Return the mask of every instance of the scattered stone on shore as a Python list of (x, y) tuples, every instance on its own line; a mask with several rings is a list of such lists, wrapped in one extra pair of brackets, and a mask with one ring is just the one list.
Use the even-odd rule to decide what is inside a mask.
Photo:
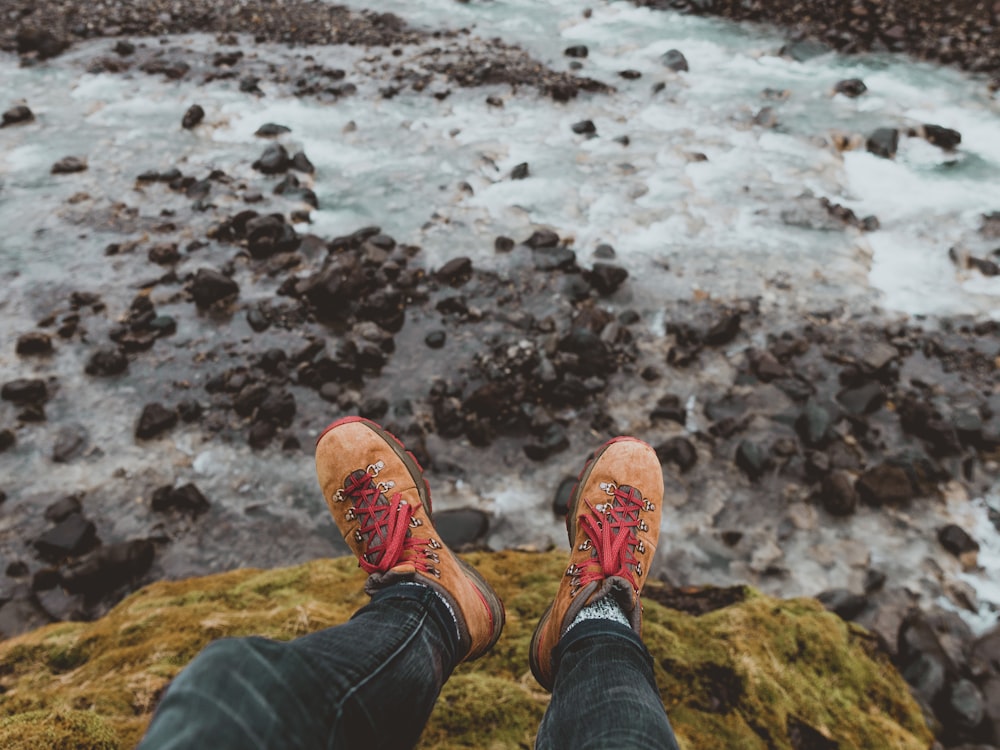
[(124, 353), (117, 347), (108, 346), (100, 348), (93, 352), (86, 366), (85, 371), (88, 375), (105, 376), (111, 376), (120, 374), (128, 368), (128, 360)]
[(16, 433), (12, 430), (8, 428), (0, 429), (0, 453), (5, 452), (14, 446), (17, 442)]
[(51, 169), (51, 174), (69, 174), (81, 172), (87, 170), (88, 166), (87, 161), (80, 157), (72, 156), (68, 156), (61, 159), (54, 164)]
[(6, 382), (0, 390), (0, 396), (4, 400), (20, 405), (43, 403), (49, 399), (49, 394), (46, 382), (40, 379), (29, 379), (21, 378)]
[(253, 168), (265, 174), (277, 174), (285, 172), (289, 169), (291, 163), (291, 159), (286, 149), (280, 143), (273, 143), (267, 147), (258, 160), (252, 163)]
[(511, 171), (510, 175), (511, 179), (516, 180), (526, 179), (530, 176), (529, 165), (527, 162), (522, 162), (514, 167)]
[(905, 469), (901, 466), (890, 463), (883, 463), (864, 472), (858, 479), (855, 485), (859, 496), (864, 501), (874, 506), (891, 505), (903, 505), (911, 501), (915, 495), (912, 483)]
[(101, 543), (97, 538), (95, 525), (78, 513), (71, 513), (35, 540), (33, 544), (38, 553), (47, 560), (58, 561), (70, 556), (76, 556), (88, 551)]
[(157, 488), (152, 494), (151, 503), (152, 509), (157, 512), (178, 511), (196, 516), (205, 512), (210, 508), (210, 503), (196, 485), (191, 482), (178, 487), (168, 485)]
[(882, 158), (890, 159), (894, 158), (898, 149), (899, 137), (899, 130), (892, 128), (879, 128), (872, 133), (868, 138), (866, 142), (866, 149), (871, 153)]
[(675, 72), (685, 72), (689, 71), (689, 64), (684, 54), (680, 50), (672, 49), (661, 55), (660, 60), (663, 66)]
[(261, 137), (275, 137), (292, 132), (290, 128), (286, 126), (274, 123), (266, 123), (260, 126), (255, 133), (256, 136)]
[(591, 136), (596, 135), (597, 130), (595, 124), (590, 120), (585, 120), (572, 124), (571, 128), (574, 134)]
[(200, 308), (207, 308), (221, 301), (239, 294), (239, 287), (237, 283), (227, 276), (213, 269), (203, 268), (197, 271), (189, 286), (189, 291), (196, 304)]
[(89, 433), (83, 425), (77, 424), (70, 424), (59, 427), (52, 452), (52, 460), (56, 463), (66, 463), (78, 457), (88, 445)]
[(136, 426), (135, 436), (140, 439), (154, 439), (177, 425), (178, 417), (176, 410), (170, 409), (156, 402), (145, 405)]
[(588, 57), (589, 51), (587, 45), (574, 45), (564, 49), (564, 55), (568, 57), (581, 59)]
[(861, 79), (855, 78), (838, 81), (834, 87), (835, 93), (839, 93), (850, 98), (856, 98), (867, 92), (867, 87)]
[(7, 127), (12, 125), (25, 123), (33, 121), (35, 117), (33, 113), (29, 107), (25, 105), (16, 105), (3, 113), (2, 118), (2, 123), (0, 127)]
[(42, 356), (51, 354), (53, 350), (51, 336), (45, 332), (33, 331), (23, 334), (18, 337), (16, 345), (16, 354), (23, 356)]
[(181, 124), (184, 129), (192, 129), (202, 122), (205, 116), (205, 111), (199, 104), (192, 104), (186, 111), (182, 118)]

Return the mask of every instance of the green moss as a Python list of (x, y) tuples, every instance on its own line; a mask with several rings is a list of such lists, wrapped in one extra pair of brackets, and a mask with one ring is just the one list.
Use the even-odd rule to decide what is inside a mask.
[[(214, 638), (254, 634), (285, 640), (342, 622), (367, 601), (362, 589), (364, 577), (352, 557), (269, 571), (241, 570), (200, 579), (154, 584), (126, 599), (98, 622), (56, 624), (0, 644), (0, 716), (4, 726), (24, 727), (28, 737), (79, 735), (79, 747), (112, 747), (136, 744), (163, 689), (189, 660)], [(682, 747), (790, 748), (788, 722), (804, 723), (846, 747), (926, 750), (932, 739), (904, 683), (867, 633), (827, 613), (813, 600), (778, 601), (750, 591), (743, 602), (696, 617), (647, 600), (643, 636), (654, 658), (657, 683)], [(555, 591), (566, 562), (562, 551), (540, 554), (511, 552), (469, 555), (469, 559), (496, 587), (507, 605), (507, 629), (492, 652), (478, 661), (460, 666), (444, 688), (421, 741), (421, 748), (516, 748), (530, 746), (549, 699), (530, 676), (526, 658), (532, 631)], [(60, 746), (35, 738), (31, 748)], [(5, 742), (0, 732), (0, 747), (22, 747)]]
[(49, 750), (117, 750), (122, 746), (116, 733), (93, 711), (35, 711), (0, 719), (0, 746), (8, 750), (38, 750), (42, 748)]

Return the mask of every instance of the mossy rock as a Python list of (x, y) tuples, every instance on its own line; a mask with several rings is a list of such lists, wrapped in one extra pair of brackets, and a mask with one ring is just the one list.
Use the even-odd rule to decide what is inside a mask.
[[(828, 613), (815, 600), (776, 600), (747, 589), (693, 613), (679, 610), (665, 588), (651, 581), (645, 593), (644, 638), (654, 658), (658, 686), (682, 748), (728, 747), (745, 749), (862, 748), (927, 750), (933, 739), (909, 690), (869, 633)], [(368, 599), (362, 592), (363, 575), (352, 557), (269, 571), (242, 570), (186, 581), (157, 583), (136, 592), (95, 623), (57, 623), (0, 644), (0, 748), (131, 748), (138, 742), (160, 695), (170, 681), (208, 642), (220, 637), (256, 634), (284, 640), (343, 622)], [(469, 554), (468, 558), (498, 589), (507, 607), (507, 628), (494, 650), (483, 659), (459, 667), (444, 688), (421, 741), (421, 748), (478, 748), (484, 750), (530, 747), (549, 699), (527, 670), (527, 649), (534, 626), (554, 594), (565, 564), (565, 553), (508, 552)]]

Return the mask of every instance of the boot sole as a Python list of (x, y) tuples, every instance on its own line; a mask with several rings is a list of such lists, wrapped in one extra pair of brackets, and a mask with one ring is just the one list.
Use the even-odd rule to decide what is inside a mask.
[[(576, 523), (575, 523), (577, 507), (582, 494), (582, 490), (598, 460), (612, 445), (621, 442), (636, 442), (643, 443), (643, 441), (627, 436), (621, 436), (608, 441), (597, 449), (586, 463), (571, 494), (566, 520), (567, 534), (572, 555), (575, 544)], [(554, 599), (541, 618), (532, 636), (529, 653), (529, 664), (533, 675), (538, 683), (551, 692), (552, 684), (547, 684), (540, 676), (541, 672), (537, 656), (541, 635), (550, 617), (555, 604)]]
[[(409, 472), (421, 480), (417, 487), (421, 501), (425, 507), (428, 518), (433, 524), (432, 505), (429, 485), (423, 475), (423, 470), (413, 453), (405, 449), (404, 444), (395, 436), (373, 421), (361, 417), (351, 416), (335, 421), (322, 431), (316, 441), (317, 445), (327, 433), (339, 426), (350, 423), (362, 423), (378, 435), (395, 453), (403, 462)], [(505, 622), (505, 608), (494, 590), (478, 571), (452, 551), (452, 554), (466, 576), (474, 586), (490, 616), (491, 626), (491, 639), (486, 647), (465, 657), (464, 661), (470, 661), (478, 658), (488, 652), (495, 644), (499, 638)]]

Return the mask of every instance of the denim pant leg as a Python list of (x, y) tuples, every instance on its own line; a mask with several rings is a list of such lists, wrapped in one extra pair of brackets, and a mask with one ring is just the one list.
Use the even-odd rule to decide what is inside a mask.
[(425, 586), (398, 584), (382, 590), (348, 622), (285, 643), (257, 637), (225, 639), (211, 644), (175, 679), (166, 692), (140, 745), (140, 750), (178, 750), (192, 748), (216, 750), (284, 749), (300, 750), (412, 748), (418, 740), (442, 686), (456, 664), (458, 637), (454, 620), (443, 601)]
[(587, 620), (573, 627), (560, 641), (553, 653), (555, 680), (551, 700), (536, 737), (535, 750), (552, 750), (556, 748), (604, 750), (634, 748), (644, 750), (679, 750), (655, 683), (651, 656), (639, 637), (630, 627), (608, 620)]

